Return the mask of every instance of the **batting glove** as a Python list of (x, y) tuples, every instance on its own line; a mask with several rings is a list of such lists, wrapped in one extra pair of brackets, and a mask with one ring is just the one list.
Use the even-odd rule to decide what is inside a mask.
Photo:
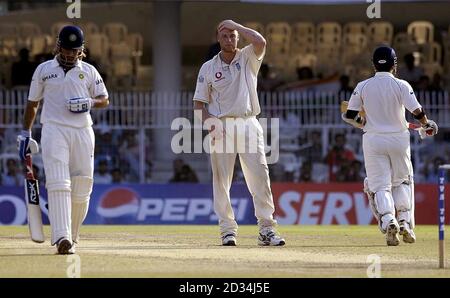
[(39, 147), (37, 143), (34, 139), (31, 138), (31, 131), (25, 130), (23, 130), (20, 135), (17, 136), (17, 143), (19, 154), (20, 159), (23, 161), (25, 160), (27, 155), (30, 154), (34, 154), (39, 152)]
[(70, 111), (74, 113), (83, 113), (87, 112), (92, 108), (93, 104), (93, 99), (91, 98), (83, 98), (79, 97), (81, 98), (74, 98), (67, 100), (66, 105), (66, 106), (69, 110)]
[(423, 127), (419, 127), (421, 128), (417, 129), (418, 133), (419, 133), (420, 139), (425, 139), (427, 136), (427, 134), (424, 128)]
[(436, 123), (432, 120), (428, 120), (428, 122), (426, 124), (422, 125), (422, 127), (425, 131), (428, 136), (433, 136), (437, 134), (438, 132), (438, 127)]
[(342, 113), (341, 116), (342, 120), (348, 123), (357, 128), (358, 128), (362, 129), (366, 123), (366, 119), (359, 114), (353, 119), (350, 119), (346, 117), (346, 113)]

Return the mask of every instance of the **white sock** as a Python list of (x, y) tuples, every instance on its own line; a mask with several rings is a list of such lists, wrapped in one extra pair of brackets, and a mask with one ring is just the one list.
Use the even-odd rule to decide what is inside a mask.
[(52, 246), (62, 237), (66, 238), (70, 241), (72, 241), (71, 230), (71, 197), (69, 191), (52, 191), (48, 193), (49, 219), (50, 221), (52, 234), (51, 241)]
[(82, 224), (87, 215), (88, 211), (89, 204), (89, 200), (81, 201), (76, 199), (72, 199), (72, 233), (73, 241), (78, 242), (79, 236), (79, 232)]

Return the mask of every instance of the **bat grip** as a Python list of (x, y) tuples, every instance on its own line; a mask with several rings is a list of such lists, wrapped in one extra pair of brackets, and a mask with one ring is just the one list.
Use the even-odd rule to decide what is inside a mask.
[(421, 128), (421, 125), (414, 123), (408, 123), (409, 125), (409, 129), (411, 129), (416, 130)]
[(26, 179), (35, 179), (34, 177), (33, 170), (32, 159), (31, 154), (27, 154), (26, 157), (25, 161), (26, 169)]

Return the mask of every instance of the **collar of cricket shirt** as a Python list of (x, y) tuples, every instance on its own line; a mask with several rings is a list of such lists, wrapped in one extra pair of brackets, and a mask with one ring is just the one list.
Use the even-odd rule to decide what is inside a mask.
[[(58, 61), (56, 56), (55, 56), (51, 63), (51, 66), (54, 68), (56, 68), (60, 66), (59, 62)], [(80, 59), (78, 59), (78, 60), (75, 64), (73, 68), (78, 67), (76, 68), (82, 69), (82, 63)]]
[(388, 72), (377, 72), (376, 71), (375, 76), (387, 76), (394, 77), (394, 76), (392, 73)]
[(217, 62), (222, 68), (231, 66), (234, 63), (240, 58), (241, 53), (241, 49), (237, 49), (234, 57), (230, 63), (228, 64), (223, 60), (222, 60), (220, 52), (217, 55)]

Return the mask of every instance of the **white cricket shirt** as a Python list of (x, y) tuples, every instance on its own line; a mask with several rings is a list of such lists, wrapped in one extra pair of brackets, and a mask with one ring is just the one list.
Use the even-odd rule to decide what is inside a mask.
[(238, 51), (229, 65), (223, 62), (218, 54), (208, 61), (203, 64), (199, 72), (196, 88), (193, 100), (208, 103), (208, 113), (219, 118), (224, 117), (242, 117), (255, 116), (260, 113), (260, 107), (257, 92), (257, 75), (263, 59), (265, 52), (259, 57), (257, 57), (251, 44)]
[(411, 112), (421, 107), (416, 97), (412, 88), (408, 82), (394, 77), (390, 72), (377, 72), (374, 76), (362, 82), (358, 83), (349, 101), (348, 109), (361, 111), (362, 107), (365, 110), (367, 122), (363, 129), (366, 132), (379, 133), (394, 133), (404, 131), (408, 129), (408, 124), (405, 115), (405, 108)]
[(88, 98), (86, 97), (94, 98), (101, 95), (108, 96), (105, 85), (98, 71), (91, 65), (85, 62), (79, 60), (75, 66), (66, 73), (59, 64), (55, 57), (54, 59), (41, 63), (36, 69), (33, 75), (28, 98), (29, 101), (37, 101), (44, 100), (40, 121), (43, 124), (49, 122), (78, 128), (90, 126), (93, 124), (90, 112), (80, 113), (73, 113), (68, 110), (66, 106), (66, 100), (73, 98), (81, 97)]

